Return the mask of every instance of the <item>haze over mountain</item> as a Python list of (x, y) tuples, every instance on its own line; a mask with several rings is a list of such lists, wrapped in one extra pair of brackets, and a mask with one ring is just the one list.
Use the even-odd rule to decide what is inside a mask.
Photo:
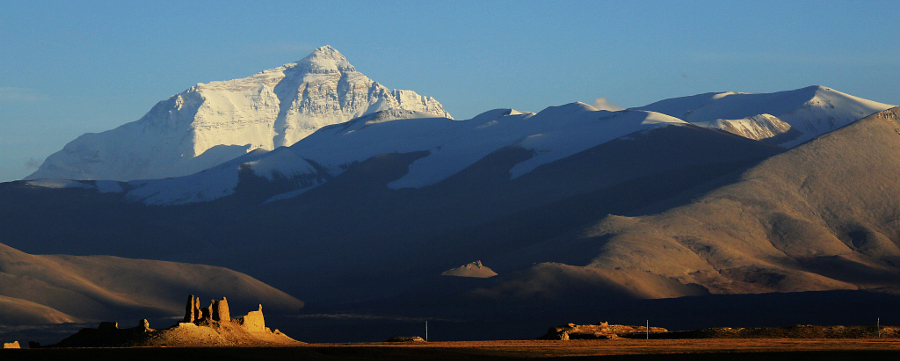
[(323, 126), (340, 123), (364, 115), (387, 109), (403, 109), (443, 117), (451, 117), (435, 99), (406, 90), (390, 90), (357, 71), (341, 53), (329, 46), (322, 46), (298, 62), (263, 71), (246, 78), (200, 84), (157, 104), (141, 119), (101, 133), (84, 134), (47, 158), (40, 168), (25, 179), (56, 178), (91, 180), (126, 180), (174, 177), (195, 173), (257, 149), (268, 150), (291, 145)]

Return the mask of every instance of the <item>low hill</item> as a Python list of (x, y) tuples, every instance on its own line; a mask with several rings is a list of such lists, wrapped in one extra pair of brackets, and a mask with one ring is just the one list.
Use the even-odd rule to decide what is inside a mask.
[(0, 305), (0, 324), (36, 324), (125, 319), (144, 317), (163, 317), (182, 314), (184, 305), (177, 301), (185, 294), (196, 292), (203, 294), (228, 295), (236, 305), (247, 308), (260, 303), (270, 305), (271, 309), (283, 312), (296, 312), (304, 303), (289, 295), (244, 274), (220, 267), (171, 262), (99, 256), (30, 255), (0, 243)]

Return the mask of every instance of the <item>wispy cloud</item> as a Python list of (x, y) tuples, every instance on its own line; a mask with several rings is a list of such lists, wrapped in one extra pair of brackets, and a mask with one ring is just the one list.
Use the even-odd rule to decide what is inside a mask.
[(41, 161), (34, 158), (29, 158), (26, 162), (24, 166), (26, 170), (31, 170), (39, 168), (42, 163)]
[(37, 102), (46, 99), (45, 95), (36, 90), (27, 88), (11, 87), (0, 87), (0, 102)]

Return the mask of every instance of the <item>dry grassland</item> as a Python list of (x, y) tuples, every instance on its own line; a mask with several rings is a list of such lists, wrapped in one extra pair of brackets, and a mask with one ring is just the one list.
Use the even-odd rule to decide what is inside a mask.
[(189, 348), (39, 349), (3, 350), (0, 359), (7, 360), (55, 360), (78, 359), (104, 360), (123, 359), (135, 360), (186, 359), (243, 360), (439, 360), (546, 359), (563, 358), (571, 360), (601, 359), (606, 360), (777, 360), (825, 360), (896, 359), (900, 354), (900, 339), (765, 339), (753, 339), (599, 340), (547, 341), (543, 340), (447, 342), (413, 343), (406, 344), (386, 343), (314, 344), (295, 347), (249, 348)]

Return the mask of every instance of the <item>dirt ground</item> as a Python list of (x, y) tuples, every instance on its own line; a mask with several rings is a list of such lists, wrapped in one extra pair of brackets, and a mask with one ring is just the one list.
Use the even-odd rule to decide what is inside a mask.
[(296, 347), (236, 348), (217, 347), (213, 348), (108, 348), (0, 350), (0, 360), (60, 360), (79, 359), (102, 360), (160, 360), (203, 359), (228, 360), (457, 360), (530, 359), (535, 360), (561, 358), (569, 360), (754, 360), (825, 360), (896, 359), (900, 354), (900, 339), (782, 339), (751, 339), (593, 340), (547, 341), (543, 340), (505, 341), (440, 342), (403, 344), (389, 343), (311, 344)]

